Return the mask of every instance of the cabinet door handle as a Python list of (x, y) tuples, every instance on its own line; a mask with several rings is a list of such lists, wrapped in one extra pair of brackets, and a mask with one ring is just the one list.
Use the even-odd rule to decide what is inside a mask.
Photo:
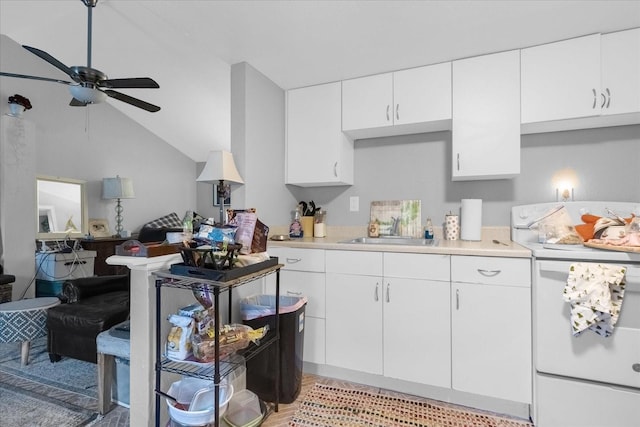
[(374, 299), (376, 302), (379, 301), (379, 282), (376, 282), (376, 286), (375, 290)]
[(288, 295), (292, 295), (301, 296), (302, 294), (302, 292), (296, 292), (287, 290), (286, 292)]
[(640, 363), (634, 363), (632, 366), (633, 371), (640, 373)]
[(607, 94), (607, 99), (606, 108), (608, 109), (610, 107), (611, 95), (609, 88), (606, 88), (605, 90)]
[(460, 301), (459, 298), (459, 289), (456, 289), (456, 310), (459, 310)]
[(396, 104), (396, 120), (399, 120), (399, 104)]
[(390, 119), (389, 113), (390, 107), (389, 103), (386, 108), (386, 118), (388, 122)]
[(334, 177), (336, 177), (337, 179), (338, 175), (337, 170), (338, 162), (335, 162), (334, 165)]
[(493, 277), (501, 273), (501, 270), (493, 270), (477, 269), (478, 272), (482, 275), (488, 277)]
[(457, 153), (457, 169), (459, 172), (460, 168), (460, 155), (461, 154)]
[(592, 89), (594, 100), (593, 98), (593, 102), (592, 109), (595, 109), (597, 104), (597, 93), (595, 89)]
[(386, 302), (389, 303), (390, 301), (390, 283), (387, 283), (386, 296)]
[(299, 262), (303, 259), (299, 258), (286, 258), (286, 262), (289, 263), (293, 263), (291, 264)]

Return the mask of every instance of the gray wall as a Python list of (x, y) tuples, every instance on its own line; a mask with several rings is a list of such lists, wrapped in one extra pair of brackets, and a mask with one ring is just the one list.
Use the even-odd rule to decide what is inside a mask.
[[(576, 200), (640, 201), (640, 125), (528, 135), (521, 136), (521, 174), (514, 179), (460, 182), (451, 182), (451, 133), (445, 132), (355, 141), (355, 185), (348, 187), (297, 190), (298, 200), (312, 200), (328, 209), (328, 224), (333, 225), (365, 225), (368, 221), (369, 203), (373, 200), (421, 199), (423, 220), (430, 216), (439, 226), (448, 210), (458, 211), (461, 198), (483, 198), (483, 226), (509, 226), (509, 210), (513, 205), (555, 201), (555, 190), (552, 184), (552, 176), (560, 170), (568, 168), (575, 170), (578, 180), (574, 193)], [(360, 212), (349, 212), (349, 196), (360, 196)]]
[(232, 193), (232, 205), (237, 208), (255, 207), (262, 222), (270, 226), (288, 224), (289, 212), (296, 206), (296, 198), (284, 185), (285, 100), (284, 91), (248, 63), (240, 63), (232, 66), (231, 73), (231, 104), (232, 108), (231, 131), (231, 149), (245, 184)]
[[(24, 113), (23, 118), (36, 124), (36, 173), (84, 180), (88, 182), (89, 218), (104, 218), (109, 219), (111, 230), (115, 229), (115, 202), (101, 199), (102, 178), (118, 176), (133, 178), (136, 199), (123, 200), (123, 229), (134, 231), (140, 228), (145, 222), (174, 211), (182, 216), (187, 209), (193, 209), (196, 205), (196, 163), (110, 105), (117, 100), (110, 99), (104, 103), (81, 108), (67, 106), (71, 98), (66, 86), (55, 83), (4, 77), (0, 77), (0, 87), (1, 113), (7, 113), (6, 101), (9, 96), (18, 93), (30, 99), (33, 108)], [(8, 37), (0, 34), (0, 61), (3, 71), (8, 71), (43, 76), (60, 75), (50, 65), (25, 50)]]

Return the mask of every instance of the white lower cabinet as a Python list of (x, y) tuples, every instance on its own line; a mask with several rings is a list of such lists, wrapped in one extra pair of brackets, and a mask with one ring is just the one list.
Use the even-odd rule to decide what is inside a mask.
[(381, 375), (382, 371), (382, 252), (338, 251), (328, 250), (326, 254), (327, 273), (326, 280), (327, 313), (326, 322), (326, 363), (333, 366)]
[(452, 389), (518, 402), (531, 403), (532, 399), (531, 322), (531, 265), (529, 259), (464, 256), (451, 256), (451, 283)]
[(413, 382), (450, 388), (449, 255), (440, 255), (385, 253), (375, 252), (327, 251), (327, 364), (340, 367)]
[[(285, 264), (280, 273), (280, 296), (305, 296), (307, 300), (307, 305), (305, 309), (305, 324), (303, 357), (304, 361), (320, 364), (325, 364), (325, 268), (324, 249), (306, 249), (282, 247), (268, 247), (269, 256), (277, 256), (280, 264)], [(275, 290), (275, 277), (267, 277), (267, 293), (273, 294)]]
[(450, 257), (445, 255), (385, 253), (384, 257), (383, 338), (383, 372), (385, 376), (414, 382), (447, 388), (451, 387), (450, 287)]

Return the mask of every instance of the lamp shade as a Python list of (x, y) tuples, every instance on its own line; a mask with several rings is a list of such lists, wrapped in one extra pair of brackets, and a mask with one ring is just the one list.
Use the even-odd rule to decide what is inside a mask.
[(114, 178), (103, 178), (102, 195), (102, 199), (126, 199), (135, 198), (133, 187), (133, 181), (129, 178), (122, 178), (118, 176)]
[(225, 151), (213, 151), (210, 152), (205, 165), (201, 173), (198, 177), (196, 181), (200, 182), (217, 183), (221, 180), (236, 183), (243, 184), (244, 182), (237, 169), (234, 162), (232, 153)]

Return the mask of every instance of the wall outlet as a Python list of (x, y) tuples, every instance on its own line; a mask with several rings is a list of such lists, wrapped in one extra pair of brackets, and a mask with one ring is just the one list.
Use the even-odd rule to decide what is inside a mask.
[(349, 200), (350, 200), (350, 211), (353, 212), (358, 212), (359, 210), (359, 197), (357, 196), (351, 196)]

